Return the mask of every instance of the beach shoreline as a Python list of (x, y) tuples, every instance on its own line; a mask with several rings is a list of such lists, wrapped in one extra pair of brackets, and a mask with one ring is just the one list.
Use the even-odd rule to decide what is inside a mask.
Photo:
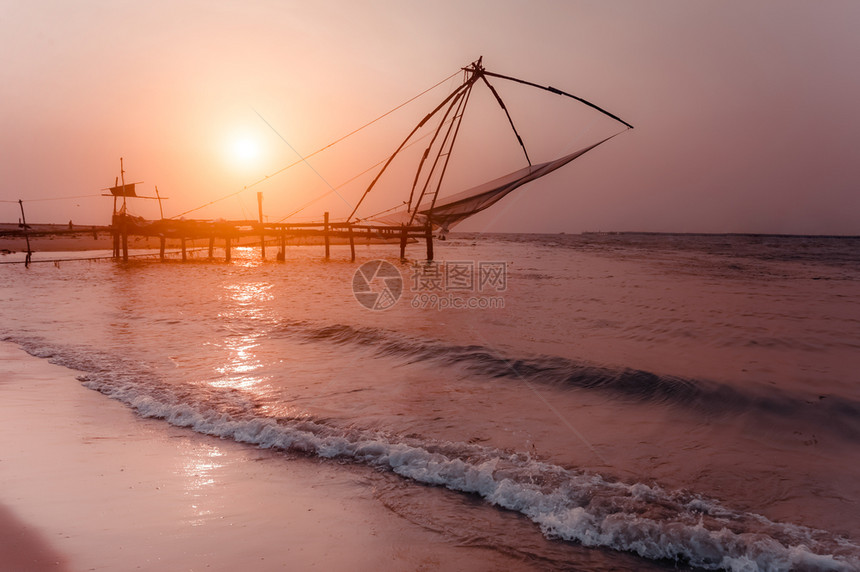
[(0, 343), (0, 481), (4, 495), (0, 500), (0, 532), (7, 541), (0, 556), (12, 555), (33, 570), (272, 570), (317, 568), (331, 570), (460, 570), (529, 569), (529, 564), (486, 548), (451, 545), (440, 533), (427, 530), (392, 513), (374, 498), (370, 469), (345, 470), (339, 465), (258, 449), (168, 425), (165, 421), (140, 418), (125, 406), (81, 385), (72, 371), (27, 354), (12, 343)]

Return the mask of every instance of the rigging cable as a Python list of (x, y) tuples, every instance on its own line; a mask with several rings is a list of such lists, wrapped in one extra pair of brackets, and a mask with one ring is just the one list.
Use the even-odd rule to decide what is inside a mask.
[[(278, 220), (279, 223), (284, 221), (305, 209), (315, 203), (331, 195), (335, 190), (331, 189), (316, 197), (297, 209), (291, 213)], [(345, 186), (378, 167), (386, 162), (387, 157), (372, 165), (363, 171), (336, 186), (335, 189), (339, 189)], [(430, 136), (433, 133), (427, 133), (404, 147), (405, 150), (409, 148)], [(362, 220), (357, 217), (357, 221)], [(365, 220), (370, 217), (364, 217)]]
[(172, 219), (183, 216), (239, 194), (262, 183), (275, 176), (295, 166), (341, 142), (351, 136), (366, 128), (405, 106), (441, 85), (457, 75), (459, 70), (444, 79), (367, 123), (323, 147), (284, 167), (246, 186), (241, 189), (174, 216)]
[[(44, 198), (28, 199), (22, 201), (26, 202), (40, 202), (44, 201), (67, 200), (95, 197), (100, 197), (100, 194), (91, 194), (87, 195), (82, 195), (67, 197), (58, 197)], [(0, 202), (7, 203), (18, 203), (18, 200), (0, 200)]]
[(441, 102), (437, 107), (421, 120), (389, 158), (383, 167), (367, 188), (355, 207), (346, 220), (347, 223), (353, 217), (363, 201), (376, 184), (379, 179), (396, 156), (406, 145), (407, 143), (418, 130), (425, 125), (426, 122), (441, 109), (452, 99), (462, 91), (470, 87), (477, 78), (471, 78), (465, 83), (458, 87)]

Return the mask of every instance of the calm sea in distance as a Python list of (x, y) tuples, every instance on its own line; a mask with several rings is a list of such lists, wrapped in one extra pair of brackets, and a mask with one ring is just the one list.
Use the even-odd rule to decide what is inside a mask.
[[(75, 369), (86, 386), (127, 404), (142, 416), (240, 442), (284, 451), (282, 471), (308, 459), (364, 474), (380, 503), (404, 518), (437, 531), (452, 543), (493, 548), (544, 569), (615, 570), (619, 569), (860, 570), (860, 238), (693, 235), (454, 235), (436, 245), (437, 264), (398, 261), (397, 245), (361, 245), (350, 263), (348, 247), (334, 246), (332, 261), (322, 261), (322, 247), (288, 247), (285, 263), (260, 260), (259, 249), (238, 249), (230, 262), (136, 260), (0, 265), (0, 338), (19, 344), (29, 353)], [(423, 244), (409, 246), (407, 256), (423, 257)], [(36, 258), (81, 257), (84, 253), (42, 254)]]

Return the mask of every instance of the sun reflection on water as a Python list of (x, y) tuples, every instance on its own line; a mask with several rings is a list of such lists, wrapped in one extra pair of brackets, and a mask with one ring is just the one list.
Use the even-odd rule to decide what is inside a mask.
[(218, 507), (211, 506), (211, 502), (207, 502), (208, 492), (217, 482), (216, 475), (217, 471), (226, 465), (220, 459), (224, 454), (218, 447), (207, 445), (194, 445), (188, 452), (181, 470), (185, 484), (185, 494), (191, 498), (190, 507), (193, 515), (189, 520), (190, 526), (198, 526), (202, 525), (217, 512)]
[(259, 252), (259, 247), (245, 246), (240, 246), (233, 249), (231, 256), (233, 265), (248, 268), (254, 268), (264, 264)]
[[(211, 386), (221, 388), (231, 388), (254, 391), (267, 381), (267, 377), (253, 374), (264, 366), (256, 351), (260, 346), (259, 340), (263, 334), (259, 331), (233, 332), (223, 340), (222, 345), (225, 351), (225, 357), (222, 365), (214, 369), (221, 376), (208, 382)], [(225, 284), (226, 294), (223, 298), (225, 309), (218, 315), (230, 329), (233, 325), (246, 323), (248, 319), (264, 319), (266, 315), (265, 304), (274, 298), (272, 292), (273, 284), (266, 282)]]
[(249, 283), (229, 284), (224, 286), (228, 293), (231, 300), (241, 305), (245, 305), (249, 303), (255, 303), (273, 300), (273, 295), (271, 292), (274, 284), (267, 282), (257, 282), (255, 283)]

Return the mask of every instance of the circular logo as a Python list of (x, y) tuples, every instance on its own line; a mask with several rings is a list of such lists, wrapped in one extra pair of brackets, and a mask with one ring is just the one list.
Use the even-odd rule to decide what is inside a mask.
[(384, 260), (372, 260), (361, 265), (356, 271), (353, 278), (352, 289), (356, 300), (365, 307), (371, 310), (385, 310), (393, 306), (401, 297), (403, 290), (403, 280), (399, 270), (392, 264)]

